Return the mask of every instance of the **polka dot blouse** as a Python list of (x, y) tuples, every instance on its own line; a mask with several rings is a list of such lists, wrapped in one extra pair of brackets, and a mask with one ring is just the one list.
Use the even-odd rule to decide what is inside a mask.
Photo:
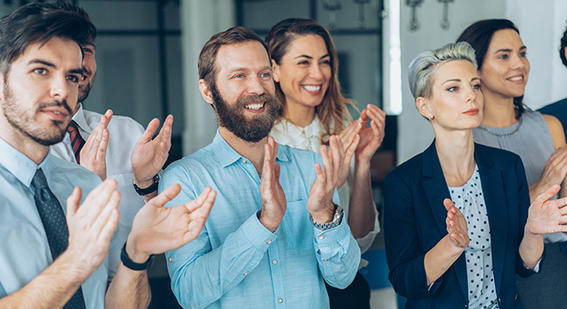
[(451, 198), (455, 205), (465, 217), (466, 219), (470, 244), (465, 250), (468, 290), (469, 308), (498, 308), (497, 297), (494, 278), (490, 234), (490, 227), (479, 175), (477, 166), (472, 176), (462, 187), (449, 187)]

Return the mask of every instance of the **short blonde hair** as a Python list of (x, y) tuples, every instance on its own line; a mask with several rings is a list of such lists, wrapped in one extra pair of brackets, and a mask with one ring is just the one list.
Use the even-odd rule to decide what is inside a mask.
[(432, 76), (440, 64), (456, 60), (465, 60), (470, 62), (477, 68), (477, 63), (475, 57), (475, 50), (466, 42), (460, 42), (456, 43), (449, 43), (440, 48), (433, 50), (420, 53), (410, 64), (408, 73), (409, 85), (412, 94), (414, 98), (421, 97), (431, 97), (432, 80)]

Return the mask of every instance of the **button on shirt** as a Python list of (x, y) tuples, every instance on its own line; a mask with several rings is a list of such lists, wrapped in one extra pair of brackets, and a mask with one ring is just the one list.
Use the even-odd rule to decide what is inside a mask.
[[(75, 186), (81, 186), (83, 194), (83, 200), (92, 189), (101, 182), (96, 175), (79, 166), (48, 155), (39, 166), (27, 157), (0, 138), (0, 199), (2, 203), (0, 210), (0, 233), (3, 239), (0, 243), (0, 298), (17, 291), (34, 278), (53, 262), (44, 228), (36, 207), (31, 187), (31, 182), (38, 168), (42, 168), (45, 174), (50, 188), (66, 213), (66, 199), (72, 192)], [(87, 308), (103, 308), (108, 275), (108, 261), (106, 260), (82, 285), (82, 290)]]
[[(258, 212), (261, 208), (260, 178), (252, 163), (246, 160), (230, 147), (218, 133), (211, 144), (167, 168), (160, 182), (160, 190), (178, 182), (182, 188), (181, 193), (166, 206), (178, 205), (195, 199), (207, 185), (217, 191), (216, 200), (203, 230), (198, 238), (181, 248), (166, 253), (173, 291), (182, 306), (192, 308), (329, 308), (329, 303), (323, 280), (336, 287), (343, 288), (349, 285), (355, 276), (360, 259), (360, 250), (352, 236), (345, 219), (337, 227), (324, 231), (319, 230), (311, 224), (306, 206), (309, 190), (315, 178), (315, 163), (320, 160), (315, 153), (279, 145), (276, 161), (280, 166), (280, 179), (287, 201), (287, 209), (279, 227), (274, 234), (266, 229), (258, 220)], [(338, 201), (336, 191), (334, 201)]]
[[(118, 190), (121, 194), (121, 201), (119, 206), (120, 214), (120, 219), (119, 224), (120, 228), (115, 236), (117, 240), (115, 243), (119, 250), (127, 239), (134, 218), (137, 212), (145, 203), (144, 199), (136, 193), (133, 187), (133, 172), (130, 159), (134, 147), (137, 141), (144, 131), (144, 128), (134, 120), (128, 117), (113, 115), (108, 127), (109, 135), (108, 147), (106, 152), (107, 178), (112, 178), (117, 180), (118, 184)], [(89, 111), (83, 109), (81, 104), (77, 113), (73, 116), (73, 120), (77, 123), (81, 137), (86, 141), (92, 132), (100, 122), (101, 114)], [(60, 158), (66, 161), (76, 163), (71, 144), (69, 134), (66, 134), (62, 142), (55, 145), (51, 146), (51, 153)], [(112, 256), (110, 257), (111, 269), (114, 274), (120, 262), (119, 255), (120, 251), (112, 250)], [(114, 256), (114, 252), (118, 252), (118, 256)]]

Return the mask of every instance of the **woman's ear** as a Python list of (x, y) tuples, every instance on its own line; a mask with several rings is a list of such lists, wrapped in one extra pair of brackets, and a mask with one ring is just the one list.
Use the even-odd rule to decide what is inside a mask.
[(422, 97), (417, 97), (416, 100), (416, 107), (419, 113), (424, 117), (430, 120), (431, 120), (435, 117), (434, 116), (431, 110), (430, 102), (431, 101), (426, 98)]
[(272, 66), (272, 73), (273, 79), (274, 81), (279, 83), (280, 82), (279, 77), (279, 70), (280, 70), (279, 66), (274, 59), (271, 60)]

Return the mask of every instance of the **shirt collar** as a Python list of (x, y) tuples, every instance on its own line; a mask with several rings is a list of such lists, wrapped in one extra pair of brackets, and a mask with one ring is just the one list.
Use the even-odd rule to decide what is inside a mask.
[(26, 186), (29, 187), (37, 169), (42, 168), (46, 163), (48, 161), (49, 155), (44, 159), (40, 165), (35, 164), (32, 160), (9, 144), (4, 139), (0, 138), (0, 153), (2, 153), (2, 156), (0, 156), (0, 164), (3, 166), (11, 173), (22, 183)]
[[(234, 163), (243, 158), (240, 154), (233, 149), (224, 139), (217, 129), (217, 132), (211, 144), (215, 156), (222, 166), (226, 167)], [(289, 161), (290, 159), (289, 148), (286, 146), (278, 144), (278, 153), (276, 157), (276, 161)]]
[(82, 103), (78, 103), (79, 107), (77, 111), (73, 116), (72, 120), (75, 121), (80, 129), (86, 132), (91, 133), (92, 130), (90, 128), (86, 120)]

